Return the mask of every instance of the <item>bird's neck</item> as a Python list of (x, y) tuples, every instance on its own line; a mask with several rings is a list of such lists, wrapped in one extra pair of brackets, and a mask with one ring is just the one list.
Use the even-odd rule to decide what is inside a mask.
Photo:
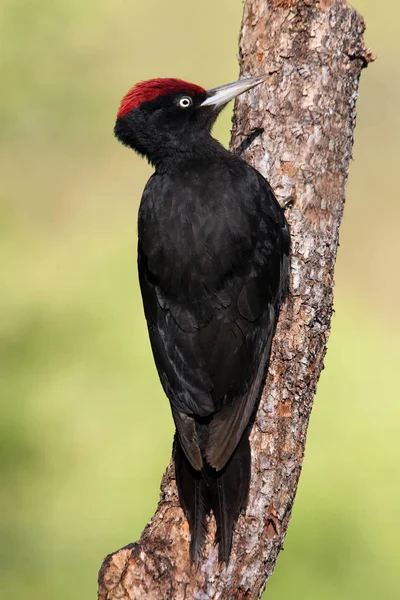
[(149, 161), (155, 168), (156, 172), (163, 173), (173, 170), (180, 169), (186, 164), (198, 161), (216, 160), (223, 156), (232, 154), (222, 146), (219, 142), (209, 135), (207, 138), (200, 140), (195, 140), (190, 144), (173, 144), (154, 149), (151, 156), (148, 156)]

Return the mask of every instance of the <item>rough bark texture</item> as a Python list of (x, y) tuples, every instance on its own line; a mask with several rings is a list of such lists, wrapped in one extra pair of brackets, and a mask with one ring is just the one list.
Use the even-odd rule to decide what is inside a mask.
[(273, 569), (288, 526), (302, 464), (308, 422), (318, 379), (322, 368), (330, 326), (333, 296), (333, 274), (356, 116), (355, 108), (360, 71), (373, 59), (363, 42), (364, 22), (344, 0), (246, 0), (240, 42), (241, 76), (250, 76), (269, 71), (271, 80), (239, 98), (236, 104), (231, 146), (268, 178), (279, 200), (290, 205), (287, 210), (292, 239), (291, 294), (281, 313), (274, 341), (268, 376), (251, 436), (252, 456), (252, 479), (248, 510), (238, 521), (230, 563), (226, 569), (217, 564), (217, 550), (213, 547), (214, 523), (211, 517), (204, 562), (197, 571), (189, 563), (189, 529), (178, 501), (172, 463), (163, 477), (160, 503), (156, 513), (138, 542), (107, 556), (99, 573), (99, 599), (196, 600), (248, 599), (259, 598)]

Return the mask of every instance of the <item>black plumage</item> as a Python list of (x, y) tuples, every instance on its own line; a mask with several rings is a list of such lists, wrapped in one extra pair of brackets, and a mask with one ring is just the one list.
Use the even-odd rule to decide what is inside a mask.
[[(206, 527), (206, 515), (212, 511), (216, 519), (220, 561), (229, 561), (234, 526), (240, 512), (246, 508), (250, 477), (250, 450), (248, 438), (250, 425), (268, 365), (271, 343), (280, 306), (287, 292), (290, 237), (284, 215), (267, 182), (258, 171), (220, 145), (209, 133), (222, 104), (218, 99), (227, 86), (209, 92), (179, 80), (152, 80), (134, 87), (123, 100), (115, 129), (118, 139), (148, 157), (156, 169), (143, 192), (138, 221), (138, 263), (140, 284), (153, 354), (162, 385), (169, 399), (176, 428), (174, 455), (179, 496), (190, 525), (192, 559), (199, 560)], [(159, 82), (159, 93), (148, 91), (154, 81)]]

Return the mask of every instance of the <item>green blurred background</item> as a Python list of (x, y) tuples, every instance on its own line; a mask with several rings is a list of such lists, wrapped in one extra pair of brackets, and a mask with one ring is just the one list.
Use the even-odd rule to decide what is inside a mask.
[[(150, 353), (136, 275), (136, 215), (142, 189), (151, 169), (113, 139), (112, 130), (119, 99), (135, 81), (156, 76), (179, 76), (210, 88), (237, 78), (237, 41), (242, 9), (241, 0), (95, 2), (2, 0), (0, 11), (1, 66), (0, 127), (1, 134), (0, 271), (1, 414), (0, 419), (0, 594), (2, 598), (63, 599), (87, 600), (96, 596), (96, 575), (105, 554), (136, 539), (157, 505), (161, 476), (170, 456), (173, 429), (168, 404), (161, 390)], [(304, 467), (289, 532), (266, 596), (272, 599), (392, 599), (400, 597), (399, 542), (400, 524), (398, 346), (399, 248), (398, 158), (400, 86), (398, 19), (400, 10), (395, 1), (358, 0), (355, 4), (367, 20), (367, 41), (380, 59), (362, 74), (356, 133), (336, 275), (335, 308), (329, 349), (311, 420)], [(225, 143), (229, 142), (229, 109), (219, 121), (215, 133)]]

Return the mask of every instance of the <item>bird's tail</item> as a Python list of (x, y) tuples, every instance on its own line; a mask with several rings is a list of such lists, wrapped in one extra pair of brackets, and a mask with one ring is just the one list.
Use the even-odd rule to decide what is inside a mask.
[(235, 524), (241, 511), (245, 510), (249, 492), (251, 460), (248, 432), (246, 430), (229, 461), (220, 472), (207, 466), (201, 471), (195, 471), (187, 459), (177, 436), (175, 440), (175, 464), (176, 478), (180, 501), (188, 520), (191, 534), (190, 549), (191, 560), (197, 565), (201, 556), (201, 552), (207, 529), (206, 518), (212, 509), (215, 518), (217, 527), (216, 538), (218, 545), (219, 561), (228, 562), (231, 549), (233, 532)]

